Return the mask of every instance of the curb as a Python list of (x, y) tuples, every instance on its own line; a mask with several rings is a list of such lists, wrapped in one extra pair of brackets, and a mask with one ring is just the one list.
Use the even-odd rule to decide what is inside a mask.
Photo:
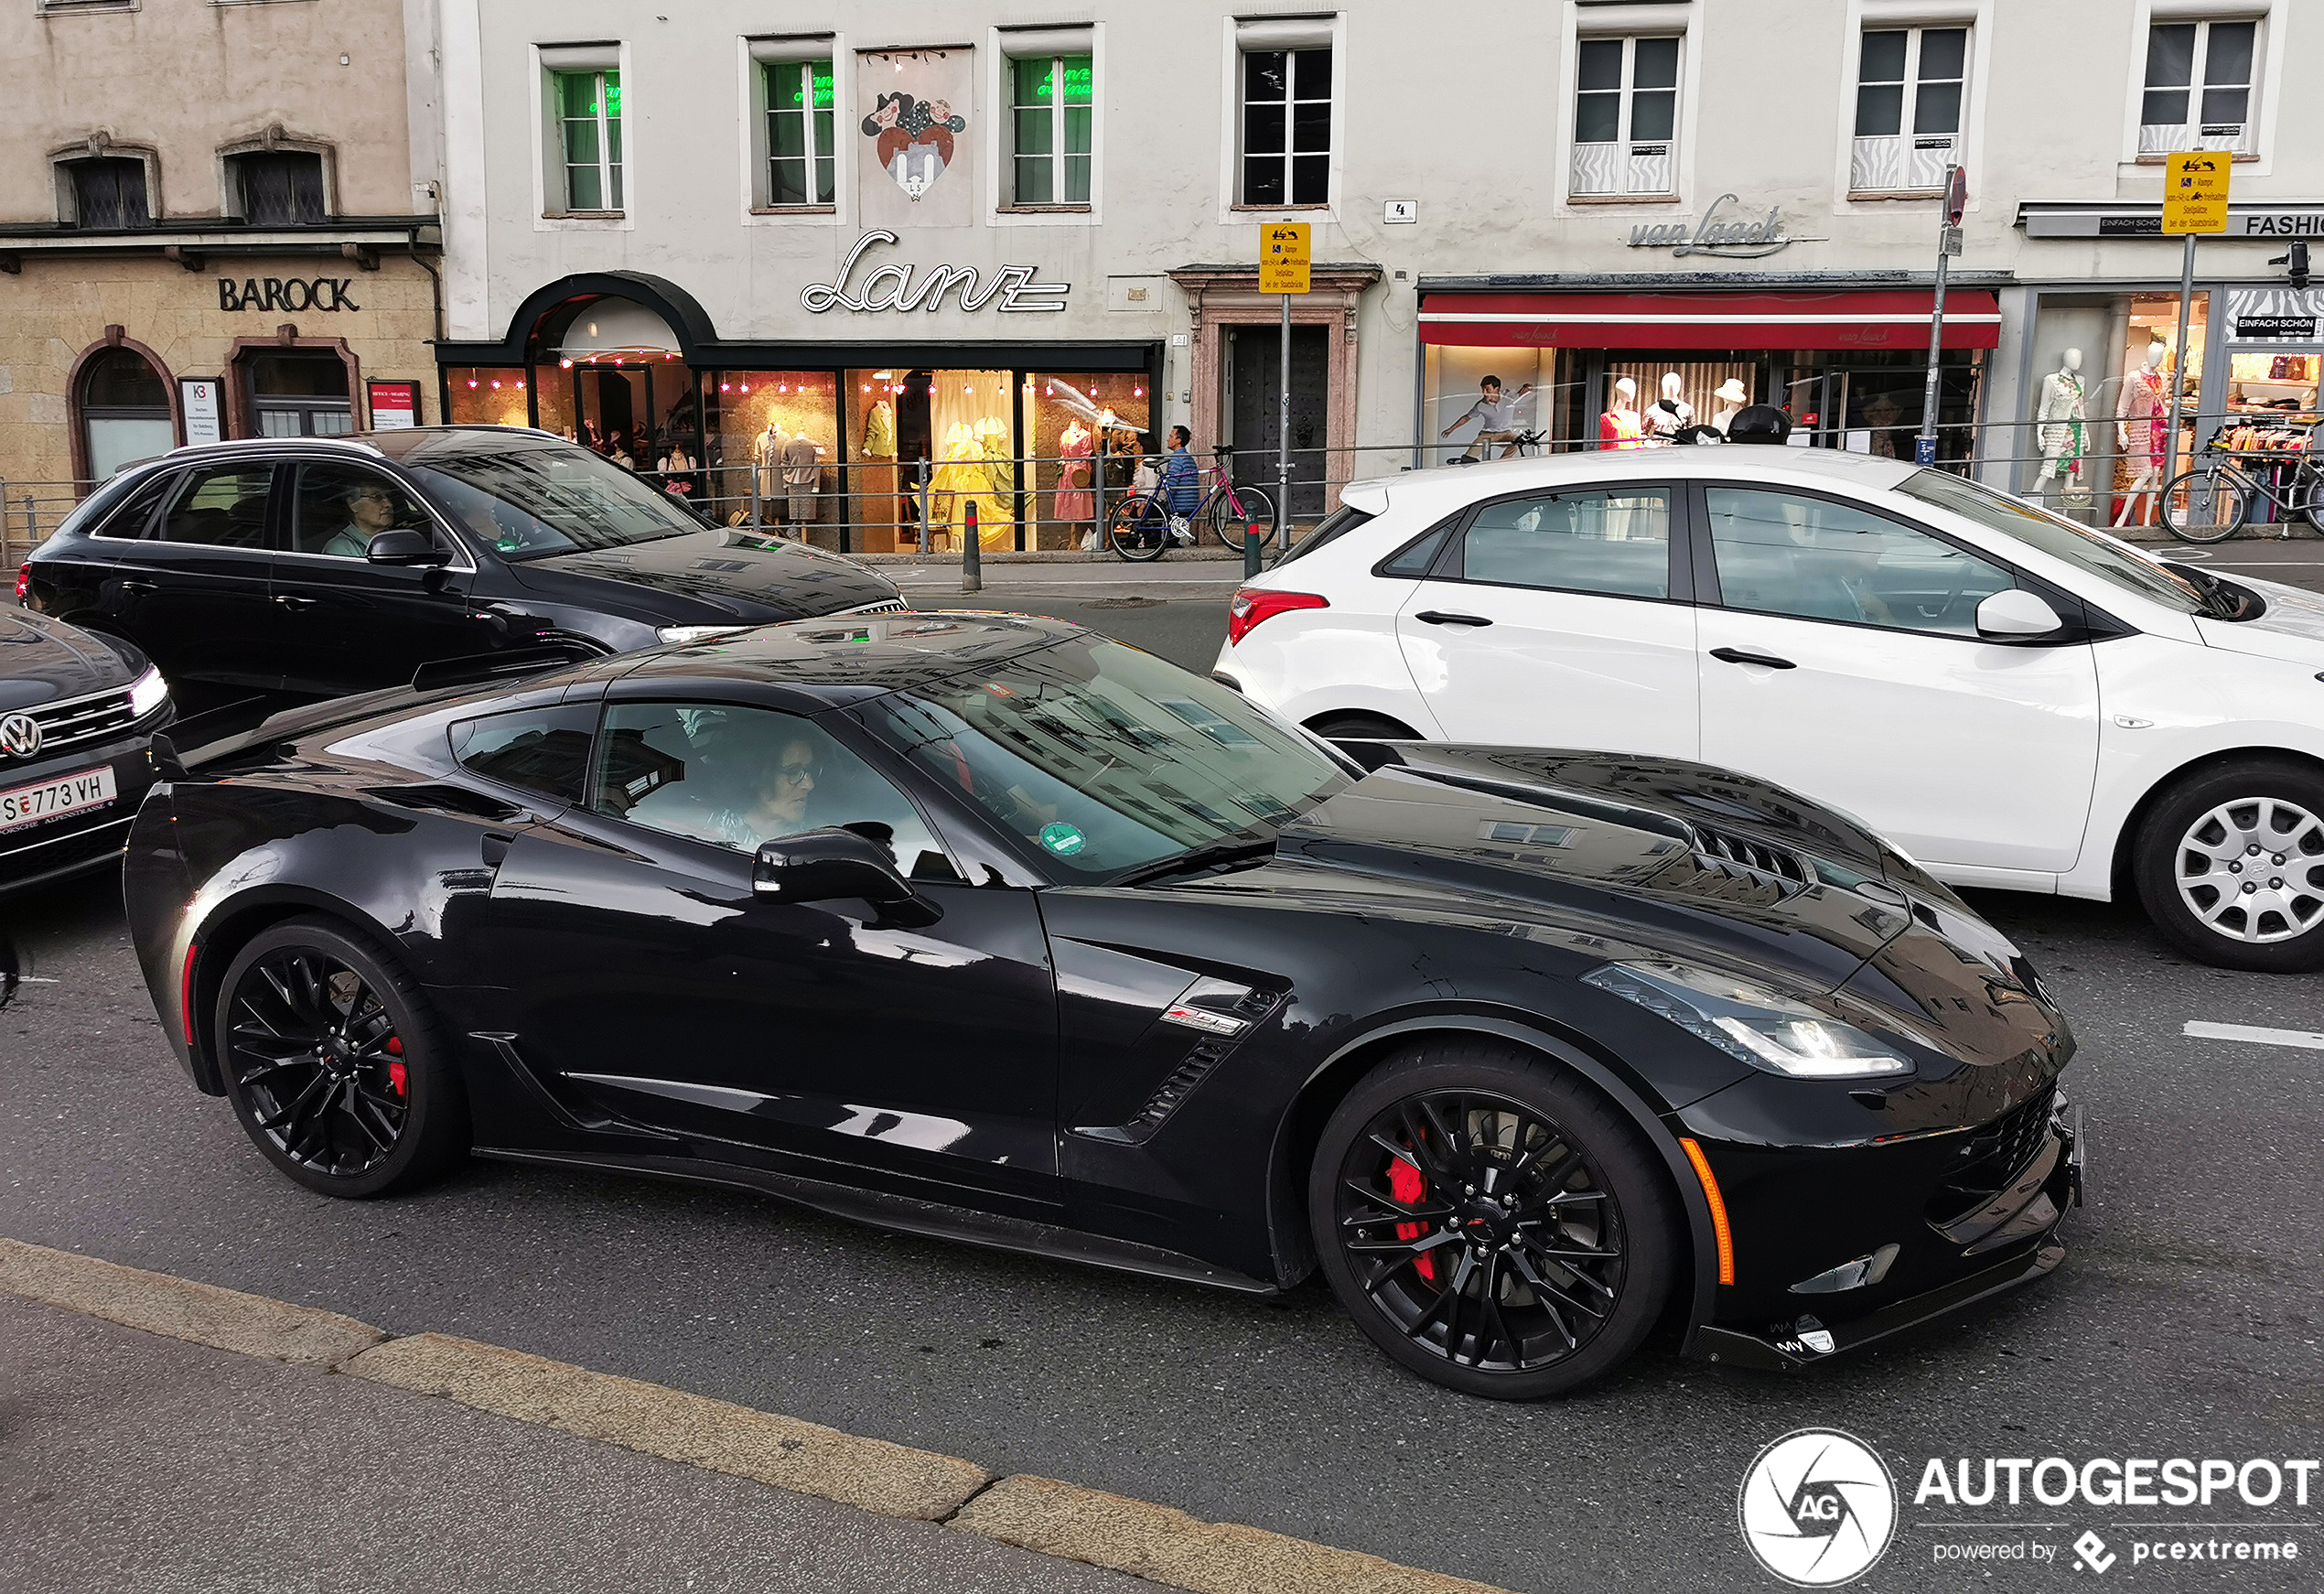
[(341, 1373), (893, 1518), (929, 1522), (1020, 1548), (1111, 1569), (1197, 1594), (1502, 1594), (1490, 1587), (1243, 1524), (1207, 1523), (1178, 1509), (1026, 1474), (997, 1478), (974, 1463), (656, 1384), (598, 1373), (512, 1349), (429, 1332), (400, 1337), (340, 1315), (0, 1236), (0, 1290), (106, 1320), (231, 1352)]

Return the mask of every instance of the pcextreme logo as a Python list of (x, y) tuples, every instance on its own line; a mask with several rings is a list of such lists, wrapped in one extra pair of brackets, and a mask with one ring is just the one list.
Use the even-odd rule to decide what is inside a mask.
[(1768, 1572), (1800, 1588), (1830, 1588), (1852, 1581), (1876, 1565), (1889, 1546), (1898, 1518), (1897, 1485), (1885, 1464), (1870, 1448), (1849, 1434), (1833, 1429), (1809, 1428), (1788, 1433), (1763, 1449), (1745, 1474), (1738, 1494), (1738, 1520), (1745, 1544)]

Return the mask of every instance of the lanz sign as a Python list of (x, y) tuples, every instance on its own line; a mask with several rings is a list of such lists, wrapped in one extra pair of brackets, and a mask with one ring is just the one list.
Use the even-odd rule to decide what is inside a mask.
[(874, 246), (898, 244), (899, 236), (890, 230), (877, 229), (864, 233), (850, 250), (835, 282), (810, 284), (800, 291), (801, 304), (812, 314), (840, 309), (859, 313), (920, 310), (932, 312), (943, 307), (949, 296), (963, 311), (976, 312), (993, 304), (1002, 313), (1052, 312), (1064, 310), (1071, 285), (1036, 282), (1037, 266), (1011, 264), (1000, 266), (984, 281), (974, 267), (945, 265), (917, 267), (890, 260), (876, 266), (851, 290), (856, 266)]
[(356, 311), (362, 307), (349, 295), (352, 278), (315, 277), (310, 279), (269, 277), (260, 278), (218, 278), (220, 306), (223, 311)]
[(1746, 217), (1732, 210), (1722, 217), (1721, 207), (1736, 203), (1738, 196), (1728, 192), (1711, 203), (1699, 223), (1690, 228), (1686, 221), (1634, 224), (1628, 242), (1633, 248), (1667, 248), (1677, 258), (1703, 253), (1731, 258), (1751, 258), (1773, 254), (1793, 241), (1784, 234), (1780, 208), (1771, 207), (1761, 216)]

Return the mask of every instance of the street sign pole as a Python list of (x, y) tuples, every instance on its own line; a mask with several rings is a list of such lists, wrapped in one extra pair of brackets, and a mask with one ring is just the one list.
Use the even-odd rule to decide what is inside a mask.
[(2197, 235), (2226, 231), (2232, 157), (2222, 152), (2195, 151), (2167, 156), (2162, 225), (2164, 234), (2183, 234), (2181, 293), (2170, 379), (2167, 384), (2165, 456), (2157, 501), (2158, 520), (2168, 511), (2168, 486), (2178, 471), (2178, 440), (2188, 374), (2188, 351)]
[(1291, 296), (1310, 291), (1310, 227), (1309, 223), (1269, 223), (1263, 230), (1258, 290), (1281, 295), (1281, 328), (1279, 357), (1276, 535), (1279, 547), (1287, 546), (1290, 514), (1291, 469), (1290, 421)]
[(1921, 426), (1915, 448), (1916, 464), (1926, 468), (1937, 463), (1936, 431), (1940, 400), (1940, 378), (1943, 316), (1950, 260), (1961, 246), (1959, 230), (1965, 209), (1966, 186), (1964, 170), (1957, 165), (1950, 165), (1945, 182), (1945, 220), (1942, 227), (1934, 287)]

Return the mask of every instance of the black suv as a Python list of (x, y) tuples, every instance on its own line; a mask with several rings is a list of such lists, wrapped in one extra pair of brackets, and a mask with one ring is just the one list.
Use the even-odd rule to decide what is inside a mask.
[(544, 432), (457, 426), (193, 446), (125, 470), (93, 495), (32, 556), (18, 583), (27, 606), (137, 644), (172, 682), (324, 696), (408, 684), (427, 662), (553, 645), (581, 652), (618, 652), (772, 621), (906, 608), (892, 582), (849, 559), (745, 528), (716, 529), (641, 479), (588, 450)]
[(102, 866), (119, 856), (132, 818), (156, 774), (147, 752), (153, 734), (171, 722), (171, 705), (161, 677), (134, 644), (93, 635), (38, 614), (0, 609), (0, 896)]

